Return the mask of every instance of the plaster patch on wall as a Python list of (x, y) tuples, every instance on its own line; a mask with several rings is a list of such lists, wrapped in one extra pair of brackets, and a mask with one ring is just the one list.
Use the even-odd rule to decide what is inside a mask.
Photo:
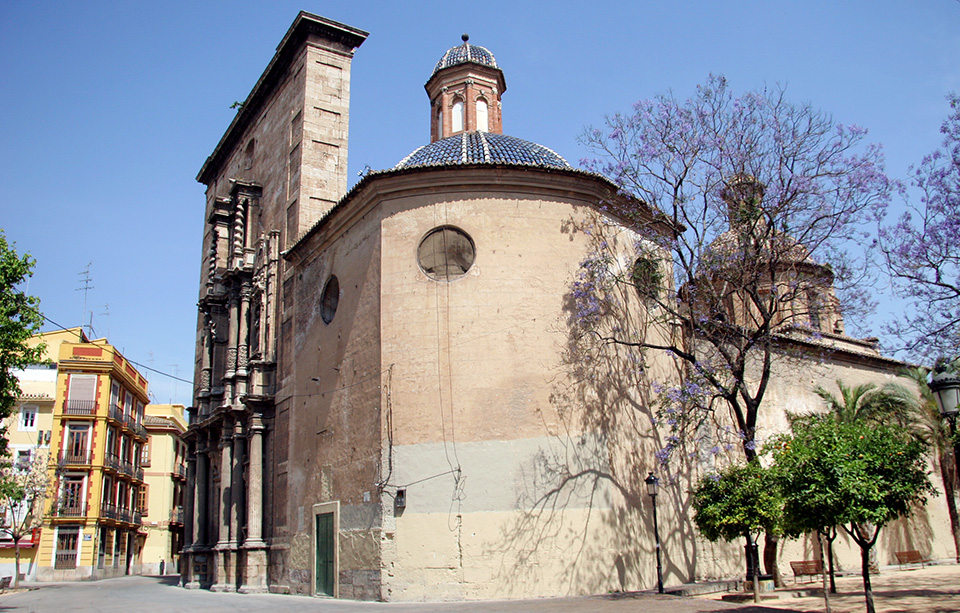
[[(426, 443), (394, 447), (394, 473), (390, 483), (399, 487), (407, 484), (407, 513), (449, 513), (452, 499), (457, 501), (461, 512), (506, 511), (524, 508), (569, 476), (588, 467), (598, 474), (609, 472), (610, 468), (606, 439), (601, 434), (585, 434), (571, 437), (543, 437), (502, 441), (482, 441), (458, 443), (454, 452), (452, 443)], [(565, 485), (564, 499), (566, 508), (605, 507), (612, 503), (610, 487), (606, 481), (600, 481), (597, 489), (593, 489), (593, 481), (584, 480), (582, 484), (574, 480)], [(458, 462), (460, 469), (459, 477), (455, 471), (457, 465), (448, 463), (448, 457)]]

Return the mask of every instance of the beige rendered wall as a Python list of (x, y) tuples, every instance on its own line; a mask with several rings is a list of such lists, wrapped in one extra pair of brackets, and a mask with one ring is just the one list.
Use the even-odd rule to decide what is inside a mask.
[[(273, 556), (272, 581), (296, 592), (314, 592), (314, 506), (329, 503), (339, 503), (339, 565), (337, 595), (344, 598), (377, 599), (380, 591), (379, 510), (377, 490), (381, 416), (380, 389), (382, 377), (380, 351), (380, 231), (377, 219), (371, 215), (357, 220), (331, 234), (325, 231), (315, 235), (303, 248), (310, 253), (306, 263), (294, 268), (296, 294), (291, 356), (284, 371), (291, 394), (279, 394), (276, 417), (274, 515), (277, 522), (276, 537), (289, 541), (289, 551)], [(330, 323), (323, 322), (320, 305), (323, 291), (332, 274), (337, 277), (340, 289), (338, 307)]]
[[(634, 234), (595, 212), (600, 190), (591, 179), (509, 170), (475, 188), (426, 189), (383, 199), (382, 368), (387, 371), (381, 403), (384, 407), (383, 598), (392, 600), (510, 598), (606, 592), (655, 586), (652, 513), (642, 482), (661, 443), (651, 426), (650, 379), (670, 376), (667, 363), (648, 364), (648, 372), (640, 372), (629, 353), (607, 353), (599, 364), (587, 364), (588, 352), (575, 341), (570, 290), (581, 260), (596, 247), (598, 225), (623, 261), (632, 263)], [(466, 275), (448, 282), (431, 280), (417, 267), (416, 248), (425, 233), (444, 224), (463, 229), (476, 243), (476, 261)], [(692, 528), (682, 516), (682, 475), (660, 495), (660, 518), (665, 547), (678, 549), (678, 539)], [(692, 561), (678, 555), (664, 568), (669, 582), (680, 582), (692, 575)], [(424, 185), (469, 180), (468, 171), (444, 171), (453, 177), (410, 177)], [(406, 490), (406, 509), (394, 509), (392, 498), (398, 488)]]

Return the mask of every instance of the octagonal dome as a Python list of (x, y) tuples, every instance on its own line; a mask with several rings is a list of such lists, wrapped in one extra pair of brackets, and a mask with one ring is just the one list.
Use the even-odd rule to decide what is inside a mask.
[(439, 60), (434, 69), (432, 74), (436, 74), (440, 70), (461, 64), (468, 63), (474, 63), (498, 69), (500, 69), (492, 53), (484, 47), (468, 44), (469, 36), (465, 34), (462, 36), (463, 44), (450, 48)]
[(398, 163), (394, 168), (398, 169), (415, 167), (480, 164), (505, 164), (567, 169), (572, 169), (568, 162), (551, 149), (535, 143), (503, 134), (474, 131), (465, 132), (430, 143), (415, 150)]

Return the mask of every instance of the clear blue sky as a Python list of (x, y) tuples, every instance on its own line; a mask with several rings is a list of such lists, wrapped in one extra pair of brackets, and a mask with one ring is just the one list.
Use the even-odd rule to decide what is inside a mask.
[[(41, 298), (44, 314), (67, 327), (85, 322), (80, 274), (90, 261), (91, 289), (86, 299), (96, 333), (106, 336), (132, 360), (191, 380), (204, 196), (194, 177), (235, 114), (230, 104), (245, 99), (299, 10), (306, 10), (371, 32), (353, 62), (349, 160), (351, 182), (363, 167), (388, 168), (429, 138), (429, 108), (423, 86), (438, 58), (467, 31), (473, 43), (490, 48), (504, 71), (508, 87), (503, 99), (504, 132), (549, 146), (575, 164), (585, 153), (576, 141), (583, 127), (667, 88), (685, 96), (711, 72), (725, 74), (736, 92), (776, 83), (787, 84), (789, 99), (810, 102), (842, 121), (869, 127), (871, 139), (886, 146), (888, 172), (897, 178), (939, 143), (938, 126), (947, 113), (946, 93), (960, 90), (960, 4), (957, 0), (873, 1), (706, 1), (398, 2), (353, 0), (348, 2), (233, 1), (229, 2), (54, 2), (7, 0), (0, 5), (0, 224), (20, 251), (30, 252), (38, 262), (28, 290)], [(146, 371), (155, 401), (190, 403), (190, 385)]]

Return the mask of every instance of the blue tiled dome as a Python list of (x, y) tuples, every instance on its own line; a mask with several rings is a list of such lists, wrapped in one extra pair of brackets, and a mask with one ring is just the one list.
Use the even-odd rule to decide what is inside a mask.
[(544, 146), (517, 138), (501, 134), (474, 131), (466, 132), (439, 140), (417, 149), (400, 161), (394, 168), (398, 169), (414, 167), (475, 164), (509, 164), (568, 169), (572, 168), (561, 156)]
[(437, 63), (432, 74), (436, 74), (439, 70), (461, 64), (466, 63), (475, 63), (495, 68), (499, 68), (493, 55), (489, 50), (483, 47), (474, 45), (470, 45), (467, 41), (469, 37), (464, 35), (462, 45), (453, 47), (446, 52)]

